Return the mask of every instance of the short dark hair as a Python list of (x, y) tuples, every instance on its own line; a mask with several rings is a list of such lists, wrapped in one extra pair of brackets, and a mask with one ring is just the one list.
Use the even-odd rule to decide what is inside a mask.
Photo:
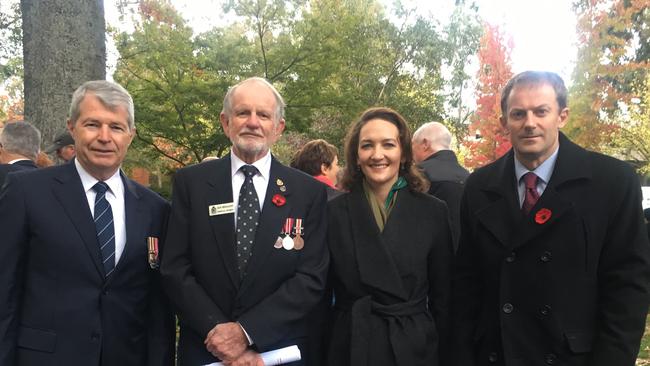
[(429, 187), (429, 181), (420, 172), (415, 165), (411, 148), (411, 133), (405, 120), (399, 113), (389, 108), (383, 107), (376, 107), (365, 110), (357, 121), (352, 125), (348, 131), (345, 142), (345, 150), (346, 164), (341, 181), (342, 188), (346, 190), (350, 190), (356, 185), (360, 184), (363, 178), (363, 174), (357, 166), (358, 154), (358, 149), (361, 129), (367, 122), (374, 119), (378, 119), (386, 121), (396, 126), (398, 130), (398, 137), (400, 146), (402, 150), (402, 157), (404, 161), (400, 167), (400, 175), (405, 178), (410, 189), (419, 192), (426, 192)]
[(308, 142), (299, 150), (295, 154), (291, 162), (291, 167), (301, 170), (312, 176), (317, 176), (321, 174), (321, 168), (323, 163), (329, 168), (338, 154), (338, 149), (333, 145), (322, 139), (317, 139)]
[(542, 71), (524, 71), (511, 78), (503, 89), (501, 96), (500, 103), (502, 115), (507, 118), (507, 104), (510, 93), (515, 86), (524, 85), (548, 84), (553, 87), (556, 95), (556, 98), (560, 111), (567, 107), (567, 89), (561, 77), (557, 73)]

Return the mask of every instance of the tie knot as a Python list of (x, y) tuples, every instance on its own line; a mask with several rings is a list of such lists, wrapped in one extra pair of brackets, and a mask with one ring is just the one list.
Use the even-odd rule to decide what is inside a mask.
[(258, 171), (256, 167), (252, 165), (243, 165), (240, 169), (244, 174), (246, 178), (252, 178)]
[(93, 189), (96, 193), (101, 194), (105, 194), (109, 187), (108, 186), (105, 182), (101, 181), (98, 181), (93, 187)]
[(523, 177), (524, 183), (526, 188), (529, 189), (536, 189), (538, 176), (531, 172), (527, 172)]

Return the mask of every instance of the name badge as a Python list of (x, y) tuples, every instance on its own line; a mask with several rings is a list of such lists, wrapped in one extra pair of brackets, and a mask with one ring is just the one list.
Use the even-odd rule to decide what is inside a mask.
[(219, 204), (215, 205), (210, 205), (209, 208), (209, 215), (212, 216), (234, 213), (234, 202), (230, 202), (230, 203)]

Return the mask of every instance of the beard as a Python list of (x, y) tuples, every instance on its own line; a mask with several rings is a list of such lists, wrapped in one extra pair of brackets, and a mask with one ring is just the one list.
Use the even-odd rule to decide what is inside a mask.
[(232, 141), (234, 148), (240, 158), (244, 160), (248, 160), (253, 159), (253, 161), (258, 159), (263, 155), (265, 155), (269, 148), (268, 144), (264, 141), (253, 141), (243, 138), (239, 137), (235, 137)]

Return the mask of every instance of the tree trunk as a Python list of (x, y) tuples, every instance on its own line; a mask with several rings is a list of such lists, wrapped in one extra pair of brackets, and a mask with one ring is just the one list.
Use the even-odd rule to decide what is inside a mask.
[(41, 130), (45, 147), (49, 145), (56, 134), (62, 131), (65, 127), (72, 92), (84, 81), (106, 79), (105, 25), (103, 0), (21, 0), (23, 36), (25, 116), (25, 120), (34, 124)]

